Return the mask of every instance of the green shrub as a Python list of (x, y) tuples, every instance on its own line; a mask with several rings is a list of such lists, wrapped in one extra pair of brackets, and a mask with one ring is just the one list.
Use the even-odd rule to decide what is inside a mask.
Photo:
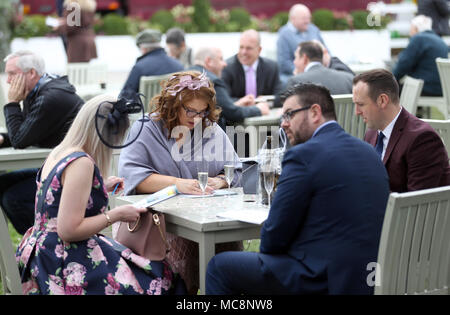
[(197, 32), (197, 27), (193, 22), (192, 17), (194, 12), (194, 8), (191, 6), (185, 6), (181, 4), (178, 4), (171, 9), (171, 12), (175, 20), (175, 26), (179, 27), (185, 31), (187, 33), (192, 33)]
[(193, 17), (193, 23), (196, 25), (199, 32), (208, 32), (210, 28), (210, 14), (211, 6), (209, 0), (194, 0), (193, 3), (194, 10)]
[(335, 24), (335, 19), (332, 11), (327, 9), (318, 9), (313, 12), (312, 17), (312, 22), (321, 30), (325, 31), (330, 30), (334, 30)]
[(132, 17), (128, 16), (126, 18), (128, 26), (128, 32), (129, 34), (134, 36), (138, 34), (140, 32), (151, 27), (149, 22), (136, 17)]
[(350, 27), (349, 22), (344, 18), (335, 18), (334, 23), (334, 30), (348, 30)]
[(170, 28), (175, 26), (175, 19), (170, 10), (157, 10), (152, 16), (149, 22), (153, 25), (157, 25), (161, 26), (160, 31), (164, 33)]
[(373, 28), (369, 26), (367, 22), (367, 19), (369, 12), (364, 10), (355, 10), (350, 13), (352, 17), (353, 23), (353, 28), (356, 29), (370, 29)]
[(115, 13), (110, 13), (104, 16), (102, 25), (99, 27), (99, 31), (103, 32), (106, 35), (129, 35), (127, 19), (122, 16)]
[(46, 25), (45, 22), (46, 17), (42, 15), (31, 15), (29, 16), (25, 16), (22, 22), (15, 27), (13, 33), (13, 37), (20, 37), (27, 38), (31, 37), (44, 36), (50, 32), (51, 28)]
[(271, 31), (278, 31), (278, 29), (287, 23), (289, 19), (289, 13), (285, 11), (275, 14), (270, 20), (270, 23), (269, 21)]
[(251, 23), (251, 16), (248, 12), (248, 11), (243, 8), (235, 7), (230, 10), (229, 15), (229, 19), (230, 23), (234, 23), (233, 22), (237, 24), (240, 30), (242, 30), (248, 27)]

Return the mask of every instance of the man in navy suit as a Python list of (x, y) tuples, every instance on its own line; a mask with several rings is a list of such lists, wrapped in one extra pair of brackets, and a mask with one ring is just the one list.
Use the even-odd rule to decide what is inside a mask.
[(389, 191), (388, 176), (375, 150), (368, 144), (348, 134), (337, 124), (334, 103), (328, 90), (322, 86), (311, 84), (297, 84), (286, 92), (283, 107), (282, 125), (293, 147), (286, 152), (283, 162), (283, 167), (269, 216), (262, 226), (260, 252), (226, 252), (215, 256), (209, 263), (206, 276), (206, 294), (371, 294), (373, 289), (368, 268), (370, 263), (376, 262), (381, 231)]

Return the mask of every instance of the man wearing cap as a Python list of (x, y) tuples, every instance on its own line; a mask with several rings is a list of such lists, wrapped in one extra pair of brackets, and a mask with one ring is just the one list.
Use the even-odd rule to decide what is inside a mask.
[(146, 76), (161, 75), (181, 71), (184, 69), (182, 64), (173, 58), (168, 56), (165, 51), (160, 45), (161, 38), (161, 34), (158, 30), (150, 29), (146, 29), (138, 34), (136, 38), (136, 43), (142, 54), (136, 61), (122, 90), (131, 90), (137, 92), (139, 91), (140, 76)]

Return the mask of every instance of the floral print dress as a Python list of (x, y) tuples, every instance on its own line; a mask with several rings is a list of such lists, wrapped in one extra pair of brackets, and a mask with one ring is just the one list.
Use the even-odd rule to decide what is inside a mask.
[[(29, 229), (24, 236), (16, 252), (16, 259), (18, 263), (22, 281), (22, 289), (25, 294), (158, 294), (185, 293), (184, 285), (178, 276), (174, 275), (165, 261), (151, 261), (135, 254), (129, 249), (117, 242), (100, 234), (95, 235), (86, 240), (75, 242), (65, 242), (58, 237), (57, 230), (57, 216), (62, 190), (61, 179), (63, 171), (69, 164), (78, 158), (84, 156), (90, 157), (85, 152), (75, 152), (60, 161), (46, 179), (40, 182), (40, 170), (37, 176), (37, 187), (34, 226)], [(90, 198), (85, 213), (85, 217), (94, 216), (106, 211), (108, 200), (108, 195), (98, 168), (95, 164)], [(44, 193), (43, 186), (47, 180), (51, 180), (48, 190)], [(37, 205), (45, 193), (45, 198), (42, 208), (38, 209)]]

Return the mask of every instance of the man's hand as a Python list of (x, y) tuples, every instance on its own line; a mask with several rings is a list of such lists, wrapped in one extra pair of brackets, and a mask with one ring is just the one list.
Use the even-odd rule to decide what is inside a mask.
[(10, 87), (8, 93), (8, 101), (9, 103), (14, 102), (19, 102), (25, 99), (26, 95), (26, 92), (25, 75), (21, 73), (19, 74), (18, 74), (12, 79)]
[(241, 98), (235, 102), (235, 105), (240, 106), (250, 106), (254, 105), (255, 101), (255, 97), (251, 94), (249, 94)]
[(269, 103), (263, 102), (259, 103), (258, 104), (257, 102), (256, 107), (260, 109), (261, 113), (261, 115), (268, 115), (270, 112), (270, 108), (268, 104)]

